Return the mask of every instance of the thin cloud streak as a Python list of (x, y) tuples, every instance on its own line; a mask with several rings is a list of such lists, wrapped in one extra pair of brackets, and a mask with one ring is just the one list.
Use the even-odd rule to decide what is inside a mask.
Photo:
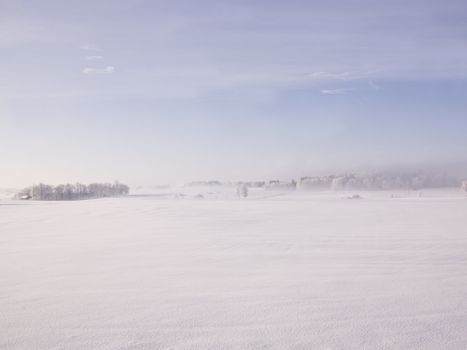
[(83, 69), (82, 72), (85, 74), (111, 74), (115, 72), (115, 67), (111, 66), (107, 66), (107, 67), (101, 69), (95, 68), (90, 68), (88, 67)]
[(86, 51), (100, 51), (100, 48), (96, 45), (89, 44), (85, 44), (85, 45), (80, 46), (80, 49)]
[(87, 56), (86, 55), (85, 60), (90, 61), (96, 61), (101, 60), (105, 57), (98, 55), (89, 55), (91, 56)]
[(306, 78), (310, 80), (322, 81), (323, 80), (339, 80), (348, 81), (362, 79), (367, 77), (373, 73), (372, 71), (364, 73), (354, 71), (334, 72), (330, 72), (320, 71), (318, 72), (314, 72), (310, 74), (306, 75)]
[(325, 89), (321, 90), (321, 93), (327, 95), (344, 95), (352, 92), (356, 89), (350, 88), (340, 88), (338, 89)]

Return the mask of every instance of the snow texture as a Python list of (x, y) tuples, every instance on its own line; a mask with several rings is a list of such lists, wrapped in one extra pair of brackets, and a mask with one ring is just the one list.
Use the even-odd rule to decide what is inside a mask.
[(184, 195), (154, 195), (69, 202), (0, 201), (0, 349), (315, 349), (320, 350), (361, 349), (466, 349), (467, 343), (467, 199), (460, 189), (417, 193), (359, 192), (360, 200), (349, 200), (354, 193), (329, 192), (305, 193), (251, 191), (248, 198), (238, 199), (232, 187), (229, 193), (196, 193)]

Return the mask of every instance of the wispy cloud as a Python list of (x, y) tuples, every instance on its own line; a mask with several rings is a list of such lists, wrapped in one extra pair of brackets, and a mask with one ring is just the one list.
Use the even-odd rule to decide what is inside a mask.
[(83, 69), (82, 72), (85, 74), (111, 74), (115, 72), (115, 67), (111, 66), (107, 66), (107, 67), (99, 69), (100, 68), (92, 68), (88, 67)]
[(347, 94), (355, 90), (352, 88), (339, 88), (337, 89), (325, 89), (321, 90), (322, 95), (323, 94), (330, 95), (342, 95)]
[(85, 44), (81, 46), (80, 45), (80, 49), (86, 51), (100, 51), (99, 47), (97, 45), (89, 44)]
[(103, 58), (103, 56), (97, 55), (90, 55), (85, 57), (85, 60), (89, 61), (93, 61), (102, 60)]
[(312, 80), (354, 80), (363, 78), (366, 75), (360, 72), (351, 71), (337, 72), (330, 72), (320, 71), (318, 72), (314, 72), (310, 74), (307, 75), (306, 78)]
[(368, 83), (368, 85), (369, 85), (371, 89), (378, 91), (384, 89), (381, 86), (370, 80)]

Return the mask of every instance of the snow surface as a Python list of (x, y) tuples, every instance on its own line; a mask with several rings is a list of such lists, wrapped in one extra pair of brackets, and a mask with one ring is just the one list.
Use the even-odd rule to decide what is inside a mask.
[(0, 349), (275, 349), (467, 349), (467, 199), (457, 190), (415, 193), (359, 192), (361, 199), (346, 199), (353, 193), (280, 193), (252, 189), (248, 199), (235, 198), (235, 189), (203, 189), (203, 200), (193, 192), (184, 196), (154, 195), (72, 202), (39, 202), (0, 200)]

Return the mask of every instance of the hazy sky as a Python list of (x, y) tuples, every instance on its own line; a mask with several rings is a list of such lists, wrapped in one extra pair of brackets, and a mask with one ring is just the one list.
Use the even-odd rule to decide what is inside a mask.
[(0, 0), (0, 187), (19, 186), (41, 181), (51, 183), (63, 182), (119, 180), (134, 185), (202, 179), (256, 179), (300, 176), (326, 171), (411, 164), (462, 162), (467, 160), (467, 4), (466, 0), (316, 1), (248, 0), (168, 1), (48, 1)]

